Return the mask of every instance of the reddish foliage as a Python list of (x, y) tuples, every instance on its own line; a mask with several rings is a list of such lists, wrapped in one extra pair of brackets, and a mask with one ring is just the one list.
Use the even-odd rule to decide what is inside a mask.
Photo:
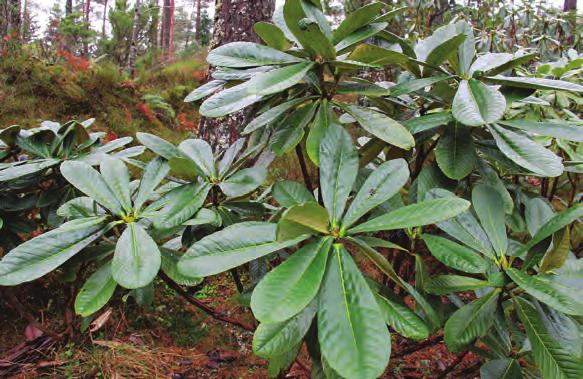
[(115, 140), (119, 138), (118, 134), (113, 131), (108, 131), (104, 139), (104, 142), (107, 143)]
[(178, 114), (177, 119), (179, 123), (183, 129), (191, 131), (195, 131), (198, 130), (198, 123), (197, 123), (193, 121), (189, 121), (186, 113), (183, 112)]
[(145, 103), (139, 103), (137, 106), (137, 107), (145, 116), (149, 121), (153, 123), (156, 121), (156, 117), (154, 113), (150, 107)]
[(70, 52), (65, 49), (58, 49), (58, 55), (64, 58), (70, 66), (73, 71), (88, 71), (91, 65), (89, 61), (81, 57), (77, 57)]
[(206, 71), (204, 70), (197, 70), (193, 72), (193, 76), (196, 81), (200, 83), (201, 83), (205, 80), (206, 76)]

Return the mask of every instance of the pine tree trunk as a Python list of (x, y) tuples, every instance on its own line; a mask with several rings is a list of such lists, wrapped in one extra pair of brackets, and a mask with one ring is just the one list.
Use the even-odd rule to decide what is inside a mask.
[(108, 0), (104, 0), (104, 7), (102, 23), (102, 38), (105, 39), (106, 35), (106, 23), (108, 11)]
[(162, 49), (166, 52), (169, 57), (172, 54), (174, 45), (174, 0), (164, 0), (163, 11), (162, 32), (161, 45)]
[[(227, 0), (216, 0), (215, 6), (214, 27), (211, 49), (231, 42), (244, 41), (260, 42), (259, 37), (253, 32), (253, 27), (256, 22), (271, 20), (275, 7), (275, 0), (259, 0), (249, 1)], [(239, 137), (239, 131), (246, 122), (249, 116), (249, 111), (244, 110), (222, 118), (201, 118), (199, 133), (201, 137), (205, 139), (217, 150), (224, 150)], [(207, 76), (207, 81), (210, 77), (210, 72)]]
[(131, 78), (135, 77), (135, 65), (137, 57), (137, 50), (139, 27), (139, 21), (141, 17), (141, 7), (140, 0), (136, 0), (134, 7), (134, 13), (132, 31), (132, 35), (130, 45), (130, 49), (128, 59), (127, 68)]
[(65, 15), (67, 16), (71, 14), (73, 9), (73, 0), (66, 0), (65, 9)]
[(566, 12), (571, 11), (575, 11), (577, 8), (577, 0), (564, 0), (564, 5), (563, 10)]
[[(89, 0), (85, 0), (84, 4), (83, 13), (84, 20), (87, 31), (88, 30), (90, 29), (90, 5), (91, 1)], [(83, 44), (84, 55), (86, 59), (87, 58), (89, 57), (89, 47), (88, 42), (86, 39)]]
[(196, 0), (196, 18), (195, 29), (196, 27), (195, 34), (195, 39), (197, 43), (200, 43), (201, 39), (200, 40), (201, 34), (201, 4), (202, 0)]

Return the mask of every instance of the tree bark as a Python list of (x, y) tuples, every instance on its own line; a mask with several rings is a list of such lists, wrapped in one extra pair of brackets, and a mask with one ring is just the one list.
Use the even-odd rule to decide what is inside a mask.
[(137, 48), (138, 40), (139, 26), (139, 22), (141, 15), (141, 7), (140, 0), (136, 0), (134, 7), (134, 13), (132, 29), (132, 33), (130, 45), (130, 49), (128, 59), (127, 68), (131, 78), (134, 78), (135, 74), (135, 65), (137, 57), (137, 53), (138, 47)]
[[(271, 20), (275, 7), (275, 0), (257, 0), (251, 1), (229, 0), (215, 0), (214, 30), (210, 48), (212, 49), (225, 44), (238, 41), (245, 41), (260, 42), (260, 38), (253, 32), (253, 27), (256, 22)], [(244, 110), (222, 118), (202, 118), (200, 123), (199, 132), (200, 136), (208, 141), (215, 150), (224, 150), (239, 137), (239, 132), (249, 115), (248, 111)], [(210, 70), (207, 74), (207, 80), (210, 80)]]
[(196, 16), (195, 29), (196, 27), (195, 34), (195, 39), (197, 43), (200, 43), (201, 29), (200, 31), (201, 25), (201, 4), (202, 0), (196, 0)]
[(163, 7), (162, 33), (161, 44), (162, 49), (169, 55), (172, 54), (174, 46), (174, 16), (175, 4), (174, 0), (164, 0)]
[(12, 34), (16, 34), (17, 37), (20, 34), (21, 22), (21, 5), (20, 0), (0, 0), (0, 38)]
[(106, 25), (108, 10), (108, 0), (104, 0), (104, 8), (102, 22), (102, 38), (105, 39), (106, 35)]
[(65, 15), (68, 16), (72, 13), (73, 9), (73, 0), (66, 0), (65, 9)]
[[(86, 29), (89, 30), (90, 28), (90, 13), (91, 7), (90, 9), (91, 0), (85, 0), (84, 5), (83, 12), (83, 16), (85, 24)], [(85, 40), (83, 45), (84, 51), (84, 55), (87, 59), (89, 56), (89, 45), (87, 40)]]
[(577, 0), (564, 0), (564, 5), (563, 10), (566, 12), (571, 11), (575, 11), (577, 8)]

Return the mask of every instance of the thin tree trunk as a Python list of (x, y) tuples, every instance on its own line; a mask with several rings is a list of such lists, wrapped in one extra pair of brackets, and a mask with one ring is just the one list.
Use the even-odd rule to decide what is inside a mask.
[(65, 9), (65, 15), (68, 16), (72, 13), (73, 7), (73, 0), (66, 0)]
[(161, 46), (168, 56), (172, 55), (174, 44), (174, 0), (164, 0), (163, 12), (162, 33)]
[[(90, 28), (90, 9), (91, 0), (85, 0), (83, 13), (85, 25), (86, 29), (89, 30)], [(89, 47), (88, 42), (86, 39), (83, 44), (84, 50), (84, 55), (87, 59), (89, 56)]]
[[(243, 41), (261, 42), (259, 38), (253, 31), (253, 27), (256, 22), (271, 20), (275, 7), (275, 0), (259, 0), (249, 1), (227, 0), (216, 0), (215, 5), (214, 28), (210, 49), (232, 42)], [(248, 117), (248, 112), (244, 110), (223, 118), (202, 118), (199, 130), (200, 136), (208, 141), (215, 149), (224, 150), (239, 137), (239, 132)], [(210, 71), (207, 75), (207, 80), (210, 79)]]
[(130, 45), (129, 57), (128, 58), (127, 68), (131, 78), (133, 78), (135, 74), (135, 65), (137, 57), (137, 48), (139, 28), (139, 22), (141, 15), (141, 7), (140, 0), (136, 0), (134, 7), (134, 13), (132, 35)]
[(197, 0), (196, 3), (196, 21), (195, 28), (196, 26), (195, 34), (195, 38), (196, 42), (200, 44), (201, 40), (201, 4), (202, 0)]
[(102, 38), (105, 38), (106, 36), (106, 23), (108, 11), (108, 0), (104, 0), (104, 7), (102, 23)]
[(571, 11), (575, 11), (577, 8), (577, 0), (564, 0), (564, 4), (563, 9), (565, 12)]

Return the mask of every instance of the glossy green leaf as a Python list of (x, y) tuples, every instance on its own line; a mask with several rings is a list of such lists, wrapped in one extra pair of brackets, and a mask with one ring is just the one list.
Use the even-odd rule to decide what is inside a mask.
[(251, 299), (251, 305), (255, 318), (264, 323), (282, 322), (294, 316), (307, 306), (317, 294), (326, 268), (326, 264), (333, 240), (327, 236), (317, 241), (305, 246), (296, 252), (283, 263), (267, 274), (260, 282), (254, 290)]
[(276, 155), (281, 156), (289, 152), (297, 146), (301, 141), (304, 135), (306, 126), (312, 121), (318, 105), (317, 103), (313, 103), (299, 108), (295, 110), (277, 126), (270, 141), (270, 148)]
[(302, 59), (269, 47), (251, 42), (231, 42), (210, 51), (207, 58), (207, 62), (211, 65), (238, 68), (255, 67), (259, 66), (291, 64), (304, 61)]
[(450, 76), (440, 75), (432, 77), (419, 79), (409, 80), (402, 82), (390, 88), (390, 92), (391, 96), (399, 96), (411, 93), (425, 88), (430, 86), (434, 84), (446, 80)]
[(262, 322), (258, 327), (254, 334), (253, 343), (253, 352), (260, 357), (267, 358), (278, 356), (283, 354), (302, 342), (302, 339), (309, 329), (316, 312), (317, 306), (317, 302), (313, 301), (295, 316), (289, 319), (279, 322), (268, 323)]
[(272, 191), (273, 198), (283, 207), (289, 208), (293, 205), (316, 201), (314, 197), (306, 187), (297, 182), (285, 180), (283, 181), (279, 181), (275, 183)]
[(368, 212), (386, 201), (395, 195), (405, 184), (408, 180), (409, 176), (409, 170), (406, 161), (402, 159), (398, 159), (385, 162), (375, 169), (367, 179), (354, 198), (344, 217), (342, 224), (343, 229), (348, 228)]
[(359, 29), (354, 32), (338, 42), (335, 47), (336, 51), (341, 52), (360, 42), (372, 37), (377, 34), (388, 26), (388, 23), (384, 22), (370, 24)]
[(425, 339), (429, 336), (429, 329), (425, 322), (404, 304), (397, 303), (379, 295), (376, 298), (384, 318), (388, 325), (392, 327), (399, 334), (404, 337), (419, 341)]
[(151, 283), (156, 276), (161, 266), (161, 257), (159, 249), (155, 242), (140, 224), (133, 223), (129, 223), (117, 242), (112, 264), (112, 274), (115, 281), (123, 287), (130, 289), (135, 289), (144, 287)]
[(402, 53), (377, 46), (369, 44), (360, 44), (349, 54), (348, 59), (352, 61), (362, 62), (368, 64), (385, 65), (392, 64), (405, 65), (408, 61), (408, 57)]
[(281, 29), (274, 24), (262, 21), (255, 23), (254, 28), (255, 33), (269, 46), (275, 49), (279, 50), (284, 51), (288, 49), (292, 46)]
[(458, 292), (462, 292), (485, 288), (492, 287), (491, 283), (487, 281), (464, 276), (454, 275), (437, 275), (439, 276), (432, 277), (423, 287), (426, 292), (437, 295), (446, 295)]
[(54, 270), (97, 239), (105, 232), (105, 217), (100, 216), (71, 221), (54, 230), (45, 233), (21, 244), (6, 254), (0, 262), (0, 286), (12, 286), (37, 279)]
[(424, 202), (414, 204), (397, 209), (386, 214), (375, 218), (348, 230), (348, 234), (352, 234), (375, 231), (401, 229), (431, 224), (446, 220), (456, 216), (469, 208), (470, 203), (463, 199), (454, 197), (429, 200)]
[(296, 235), (299, 235), (307, 233), (319, 233), (328, 234), (329, 216), (327, 210), (315, 202), (310, 202), (294, 205), (287, 210), (282, 216), (278, 228), (278, 240), (284, 240), (291, 237), (295, 237), (295, 235), (286, 229), (293, 228), (293, 230), (297, 230)]
[(352, 143), (350, 135), (342, 128), (337, 126), (329, 126), (320, 145), (320, 181), (323, 200), (325, 206), (329, 213), (331, 222), (336, 225), (343, 215), (347, 200), (357, 175), (358, 167), (358, 155), (356, 150)]
[(449, 126), (442, 137), (440, 138), (435, 151), (436, 159), (439, 167), (449, 178), (459, 180), (464, 178), (472, 172), (476, 164), (477, 160), (476, 152), (470, 129), (457, 124)]
[(222, 181), (219, 185), (223, 193), (229, 197), (233, 198), (242, 196), (251, 193), (264, 183), (267, 177), (267, 169), (264, 167), (253, 167), (240, 170), (231, 176)]
[(319, 56), (327, 60), (331, 60), (335, 59), (336, 55), (334, 48), (331, 42), (322, 31), (316, 21), (308, 18), (302, 6), (302, 0), (287, 0), (283, 7), (283, 14), (286, 26), (303, 48), (311, 54), (313, 58)]
[(515, 359), (506, 358), (501, 359), (496, 359), (488, 361), (480, 367), (480, 377), (483, 379), (509, 379), (522, 378), (521, 367)]
[(357, 379), (362, 378), (377, 378), (384, 372), (390, 356), (390, 337), (381, 312), (374, 296), (356, 264), (342, 245), (334, 245), (334, 254), (329, 261), (321, 293), (319, 297), (318, 316), (318, 337), (322, 353), (328, 363), (336, 372), (344, 377)]
[(101, 175), (113, 193), (116, 199), (122, 206), (126, 214), (131, 212), (133, 208), (130, 193), (130, 181), (129, 172), (126, 165), (119, 159), (113, 158), (106, 158), (101, 162), (100, 167)]
[(151, 196), (154, 191), (169, 172), (169, 166), (162, 158), (157, 158), (150, 161), (144, 170), (137, 193), (134, 200), (134, 210), (139, 213), (142, 207)]
[(455, 119), (465, 125), (472, 126), (479, 126), (495, 122), (502, 118), (506, 108), (506, 99), (498, 90), (491, 86), (488, 86), (475, 79), (469, 79), (461, 82), (452, 103), (452, 112)]
[(277, 224), (262, 222), (243, 222), (228, 227), (220, 231), (203, 238), (192, 245), (181, 259), (178, 265), (179, 272), (186, 276), (203, 277), (217, 274), (238, 266), (271, 253), (295, 245), (308, 237), (302, 236), (291, 240), (280, 242), (276, 240)]
[(341, 107), (346, 111), (367, 131), (378, 138), (390, 144), (401, 148), (407, 150), (411, 149), (415, 144), (414, 138), (406, 128), (396, 121), (383, 114), (364, 107), (353, 105), (346, 105)]
[(517, 54), (511, 60), (507, 61), (504, 59), (502, 59), (503, 64), (497, 66), (493, 68), (490, 68), (486, 70), (481, 70), (487, 75), (496, 75), (502, 73), (511, 69), (515, 67), (521, 66), (528, 63), (532, 61), (536, 58), (537, 52), (531, 53), (522, 53), (521, 55)]
[(308, 100), (308, 98), (301, 98), (288, 101), (269, 109), (251, 121), (244, 129), (242, 134), (248, 134), (253, 132), (273, 122), (289, 110), (295, 107)]
[(564, 169), (561, 159), (538, 143), (521, 134), (509, 130), (495, 124), (487, 126), (493, 136), (500, 151), (515, 163), (520, 166), (538, 175), (543, 176), (555, 177), (561, 175)]
[(161, 248), (161, 270), (176, 283), (183, 286), (195, 286), (199, 284), (203, 281), (203, 278), (197, 277), (191, 277), (181, 274), (178, 270), (177, 266), (181, 256), (177, 253), (169, 249)]
[(154, 226), (158, 229), (169, 229), (181, 225), (195, 214), (203, 205), (212, 186), (207, 183), (190, 183), (176, 188), (164, 196), (167, 200), (164, 208), (160, 211), (158, 216), (154, 220)]
[(74, 304), (76, 314), (80, 315), (82, 317), (88, 317), (101, 309), (110, 299), (115, 291), (117, 285), (112, 276), (111, 271), (111, 261), (105, 264), (89, 277), (77, 295)]
[(411, 134), (415, 134), (419, 133), (436, 128), (440, 126), (445, 125), (454, 120), (453, 115), (449, 112), (440, 112), (412, 118), (402, 124), (408, 129)]
[(566, 350), (551, 336), (536, 309), (531, 303), (519, 297), (515, 297), (513, 301), (516, 311), (523, 324), (531, 346), (535, 363), (540, 370), (544, 378), (555, 379), (575, 379), (583, 377), (583, 360), (572, 355)]
[(504, 205), (504, 209), (506, 214), (512, 214), (514, 207), (514, 202), (512, 197), (501, 178), (499, 176), (497, 172), (484, 160), (480, 160), (478, 164), (479, 171), (481, 176), (481, 181), (492, 188), (498, 193), (502, 200)]
[(210, 145), (205, 141), (201, 139), (187, 139), (180, 143), (179, 148), (182, 153), (187, 157), (191, 159), (203, 174), (208, 177), (215, 177), (217, 176), (213, 153)]
[(22, 163), (24, 164), (17, 164), (0, 170), (0, 182), (4, 182), (16, 179), (25, 176), (36, 174), (40, 174), (44, 172), (50, 168), (55, 166), (62, 162), (60, 159), (42, 159), (37, 161)]
[(583, 93), (583, 85), (565, 81), (539, 78), (525, 77), (510, 77), (497, 75), (499, 76), (487, 77), (484, 79), (494, 84), (498, 84), (512, 87), (537, 89), (542, 90), (559, 90), (579, 93)]
[(505, 222), (505, 216), (504, 205), (501, 197), (492, 187), (485, 185), (476, 185), (472, 191), (472, 204), (480, 222), (489, 239), (489, 240), (498, 256), (501, 257), (507, 252), (508, 243)]
[(139, 142), (158, 155), (168, 160), (174, 158), (178, 158), (183, 156), (181, 152), (174, 145), (167, 141), (161, 138), (151, 134), (139, 132), (136, 136)]
[(485, 273), (488, 268), (488, 262), (481, 257), (477, 252), (464, 246), (445, 238), (427, 234), (423, 234), (423, 238), (431, 254), (438, 260), (447, 266), (457, 270), (469, 273)]
[(110, 210), (114, 213), (120, 216), (124, 214), (123, 207), (117, 199), (115, 193), (108, 185), (100, 173), (85, 163), (74, 161), (66, 161), (61, 166), (61, 173), (71, 184), (97, 202)]
[(329, 126), (335, 123), (336, 119), (334, 111), (330, 106), (328, 100), (326, 99), (320, 101), (320, 105), (317, 112), (312, 126), (308, 134), (306, 141), (306, 150), (309, 157), (313, 163), (317, 166), (319, 165), (321, 141)]
[(447, 321), (444, 328), (444, 340), (449, 350), (453, 352), (460, 351), (479, 337), (483, 337), (491, 326), (494, 320), (494, 316), (497, 306), (498, 297), (500, 293), (500, 289), (496, 289), (457, 310)]
[(583, 127), (565, 122), (557, 121), (538, 122), (529, 120), (515, 119), (517, 120), (503, 120), (499, 121), (500, 124), (544, 136), (548, 136), (579, 142), (583, 142)]
[(569, 283), (562, 283), (552, 280), (553, 275), (539, 275), (533, 276), (514, 268), (510, 268), (505, 271), (517, 285), (529, 294), (544, 303), (564, 313), (572, 315), (583, 315), (583, 299), (577, 297), (577, 288), (568, 286)]
[(339, 42), (357, 30), (369, 24), (378, 17), (382, 4), (380, 3), (372, 3), (367, 5), (366, 5), (347, 15), (343, 21), (333, 33), (334, 39), (334, 44)]
[(224, 88), (226, 81), (224, 80), (212, 80), (200, 86), (188, 94), (184, 100), (184, 102), (193, 102), (201, 99), (207, 96), (211, 95), (220, 90)]
[(250, 93), (249, 85), (250, 81), (242, 84), (232, 87), (215, 94), (203, 102), (199, 109), (200, 115), (207, 117), (222, 117), (242, 109), (261, 100), (264, 96)]
[(553, 237), (553, 248), (545, 253), (540, 265), (540, 273), (546, 273), (555, 269), (561, 268), (569, 256), (570, 250), (570, 231), (569, 227), (567, 227), (555, 233)]

